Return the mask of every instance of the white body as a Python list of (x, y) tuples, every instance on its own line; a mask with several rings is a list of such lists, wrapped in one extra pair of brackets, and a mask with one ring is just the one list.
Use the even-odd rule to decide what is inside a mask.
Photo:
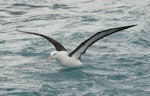
[(81, 63), (78, 59), (68, 56), (68, 53), (65, 51), (53, 51), (50, 56), (51, 58), (55, 59), (59, 62), (61, 66), (68, 67), (78, 67), (82, 65), (84, 63)]

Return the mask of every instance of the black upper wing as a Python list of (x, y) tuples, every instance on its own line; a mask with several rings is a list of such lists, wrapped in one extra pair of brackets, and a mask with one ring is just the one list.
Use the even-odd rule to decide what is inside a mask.
[(55, 47), (57, 51), (66, 51), (65, 47), (57, 41), (55, 40), (54, 39), (42, 34), (30, 32), (17, 30), (17, 31), (29, 34), (37, 35), (42, 37), (46, 39), (52, 43)]
[(99, 32), (95, 34), (83, 42), (73, 51), (68, 55), (71, 57), (75, 57), (73, 58), (79, 59), (80, 58), (82, 54), (84, 54), (87, 49), (87, 48), (100, 39), (101, 39), (109, 35), (117, 32), (131, 27), (135, 26), (137, 25), (129, 25), (131, 26), (126, 26), (114, 28), (102, 31)]

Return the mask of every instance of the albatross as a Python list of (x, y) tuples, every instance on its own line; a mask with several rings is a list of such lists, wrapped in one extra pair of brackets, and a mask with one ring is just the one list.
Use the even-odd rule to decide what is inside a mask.
[(66, 49), (61, 43), (50, 37), (39, 33), (30, 32), (26, 31), (22, 31), (18, 30), (17, 31), (29, 34), (37, 35), (42, 37), (46, 39), (52, 44), (53, 44), (56, 50), (51, 52), (50, 55), (46, 61), (48, 62), (49, 61), (53, 59), (56, 59), (59, 63), (61, 66), (68, 67), (78, 67), (84, 64), (80, 61), (80, 59), (82, 54), (84, 54), (89, 47), (97, 41), (107, 36), (120, 31), (127, 29), (131, 27), (135, 26), (137, 25), (129, 25), (131, 26), (126, 26), (114, 28), (109, 29), (98, 32), (89, 38), (84, 41), (76, 48), (71, 52), (69, 54)]

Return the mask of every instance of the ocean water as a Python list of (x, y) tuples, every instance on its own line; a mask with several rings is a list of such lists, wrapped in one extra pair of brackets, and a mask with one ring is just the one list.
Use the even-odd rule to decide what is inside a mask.
[[(150, 96), (150, 0), (0, 0), (0, 96)], [(55, 50), (52, 44), (40, 37), (18, 32), (15, 30), (32, 31), (50, 36), (61, 42), (67, 48), (69, 52), (74, 49), (82, 42), (97, 32), (106, 29), (129, 25), (133, 24), (137, 24), (137, 26), (112, 35), (100, 40), (88, 49), (86, 53), (82, 56), (81, 61), (85, 64), (81, 67), (71, 69), (62, 67), (54, 60), (49, 63), (45, 62), (51, 51)]]

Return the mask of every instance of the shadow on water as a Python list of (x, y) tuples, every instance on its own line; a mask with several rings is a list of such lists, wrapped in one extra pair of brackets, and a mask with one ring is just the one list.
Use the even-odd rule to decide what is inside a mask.
[(77, 67), (67, 68), (63, 68), (57, 71), (61, 71), (59, 72), (64, 71), (68, 71), (66, 72), (71, 71), (80, 70), (84, 68), (84, 66), (79, 66), (81, 67)]
[(36, 74), (39, 75), (39, 78), (43, 78), (44, 82), (45, 80), (48, 81), (53, 81), (57, 82), (64, 81), (76, 81), (81, 80), (88, 77), (89, 78), (91, 77), (89, 76), (93, 76), (85, 72), (84, 71), (84, 65), (83, 67), (73, 68), (61, 68), (57, 70), (53, 71), (55, 72), (50, 72), (50, 71), (46, 73), (40, 73)]
[(26, 63), (22, 65), (19, 65), (15, 66), (15, 70), (17, 73), (21, 73), (21, 74), (25, 75), (24, 79), (36, 80), (34, 81), (38, 82), (42, 82), (40, 81), (48, 83), (50, 82), (54, 82), (71, 81), (80, 81), (80, 80), (93, 77), (93, 75), (88, 72), (85, 72), (86, 68), (88, 68), (88, 66), (84, 66), (73, 68), (68, 68), (62, 67), (58, 65), (55, 65), (53, 66), (49, 64), (50, 65), (42, 66), (46, 64), (38, 64), (32, 63), (28, 64)]

